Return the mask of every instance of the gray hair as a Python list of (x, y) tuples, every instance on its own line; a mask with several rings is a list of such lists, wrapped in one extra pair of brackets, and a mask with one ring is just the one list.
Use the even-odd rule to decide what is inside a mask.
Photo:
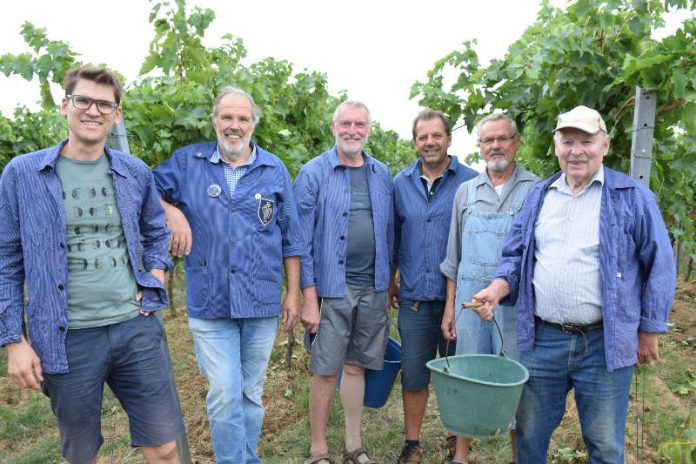
[(512, 132), (511, 138), (513, 138), (518, 134), (518, 130), (515, 121), (511, 117), (506, 114), (502, 113), (492, 113), (485, 117), (478, 123), (477, 128), (479, 135), (483, 128), (488, 122), (502, 120), (506, 121), (509, 125)]
[(252, 121), (254, 126), (256, 126), (260, 119), (261, 115), (261, 110), (256, 104), (252, 97), (246, 92), (239, 88), (230, 86), (223, 87), (215, 98), (213, 106), (212, 118), (215, 119), (218, 114), (218, 108), (221, 100), (227, 95), (231, 93), (241, 95), (247, 98), (252, 107)]
[(339, 114), (347, 107), (356, 108), (361, 108), (365, 110), (367, 114), (368, 118), (368, 125), (372, 124), (370, 112), (367, 106), (363, 102), (350, 100), (346, 100), (339, 105), (334, 112), (332, 122), (336, 122)]

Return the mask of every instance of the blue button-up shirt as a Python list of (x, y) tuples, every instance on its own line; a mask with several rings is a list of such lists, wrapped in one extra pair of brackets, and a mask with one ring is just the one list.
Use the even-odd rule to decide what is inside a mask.
[[(672, 249), (664, 222), (652, 192), (640, 183), (623, 174), (605, 167), (600, 214), (600, 288), (596, 291), (601, 292), (606, 364), (610, 371), (634, 364), (637, 360), (638, 330), (653, 333), (666, 331), (676, 285), (676, 270)], [(533, 281), (535, 239), (534, 234), (537, 220), (548, 188), (561, 174), (557, 174), (533, 186), (523, 208), (514, 223), (503, 250), (503, 255), (495, 276), (507, 280), (511, 293), (500, 304), (511, 305), (518, 303), (518, 347), (524, 351), (533, 349), (535, 333), (535, 299)]]
[[(316, 286), (317, 296), (331, 298), (343, 297), (345, 293), (345, 268), (351, 196), (349, 172), (339, 160), (335, 147), (305, 164), (295, 180), (294, 189), (300, 218), (303, 241), (306, 249), (301, 261), (301, 288)], [(394, 239), (392, 181), (387, 166), (364, 153), (372, 210), (375, 239), (375, 290), (384, 292), (389, 286), (390, 265)]]
[[(67, 278), (66, 225), (61, 182), (55, 167), (64, 141), (56, 146), (14, 158), (7, 164), (0, 180), (0, 288), (0, 345), (19, 342), (25, 309), (31, 336), (31, 344), (41, 361), (42, 369), (48, 373), (61, 373), (69, 371), (64, 343), (68, 326), (67, 305)], [(168, 245), (169, 235), (165, 225), (165, 216), (159, 201), (150, 170), (142, 161), (130, 155), (105, 148), (110, 164), (109, 172), (113, 179), (115, 197), (122, 224), (131, 265), (138, 285), (143, 290), (142, 309), (150, 311), (159, 309), (167, 305), (166, 293), (161, 282), (154, 276), (137, 268), (141, 261), (145, 270), (169, 268)], [(24, 282), (28, 291), (28, 303), (24, 306)]]
[(421, 162), (420, 158), (394, 178), (395, 243), (394, 248), (394, 263), (398, 265), (400, 276), (399, 298), (420, 301), (446, 300), (446, 277), (440, 272), (439, 265), (445, 257), (452, 212), (453, 199), (457, 190), (462, 183), (477, 176), (477, 172), (459, 163), (457, 157), (450, 157), (450, 163), (443, 173), (434, 192), (428, 197), (421, 178)]
[(177, 204), (189, 222), (193, 235), (191, 252), (185, 259), (187, 310), (190, 317), (205, 319), (274, 317), (280, 314), (282, 282), (283, 258), (302, 255), (297, 212), (288, 171), (276, 156), (256, 146), (256, 159), (249, 168), (239, 179), (232, 195), (227, 186), (223, 163), (212, 161), (217, 145), (215, 141), (190, 145), (176, 151), (171, 158), (158, 166), (154, 171), (158, 191), (165, 201)]

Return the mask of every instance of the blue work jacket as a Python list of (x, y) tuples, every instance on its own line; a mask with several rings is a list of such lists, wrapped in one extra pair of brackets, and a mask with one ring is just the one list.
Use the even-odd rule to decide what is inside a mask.
[[(339, 298), (345, 296), (345, 268), (350, 211), (351, 193), (349, 171), (339, 160), (335, 147), (305, 164), (295, 180), (294, 188), (301, 224), (303, 242), (306, 249), (301, 261), (301, 288), (316, 286), (318, 297)], [(370, 195), (375, 239), (375, 290), (386, 291), (389, 284), (391, 258), (394, 240), (392, 182), (388, 167), (363, 152)]]
[(477, 176), (477, 172), (459, 162), (457, 156), (450, 156), (450, 162), (433, 194), (428, 198), (421, 177), (421, 159), (417, 160), (394, 178), (394, 196), (395, 228), (394, 263), (398, 265), (400, 276), (399, 298), (417, 301), (444, 301), (446, 297), (446, 278), (440, 271), (440, 263), (445, 259), (452, 212), (452, 207), (455, 194), (462, 183)]
[[(637, 361), (638, 331), (655, 333), (666, 331), (676, 285), (676, 269), (671, 245), (664, 222), (652, 192), (642, 184), (623, 174), (605, 167), (605, 179), (602, 189), (599, 248), (601, 285), (602, 309), (606, 364), (609, 371), (632, 365)], [(550, 178), (538, 183), (531, 189), (523, 208), (516, 219), (503, 250), (502, 258), (495, 276), (506, 280), (510, 288), (510, 295), (500, 303), (513, 306), (517, 301), (518, 313), (518, 348), (527, 351), (533, 349), (535, 334), (535, 301), (533, 287), (534, 253), (535, 245), (534, 234), (536, 222), (549, 186), (560, 176), (560, 172)]]
[(204, 319), (274, 317), (280, 315), (283, 263), (283, 258), (301, 255), (297, 212), (288, 171), (279, 158), (257, 146), (257, 158), (237, 182), (235, 193), (231, 199), (221, 162), (216, 163), (209, 161), (216, 150), (217, 142), (205, 142), (190, 145), (176, 151), (171, 158), (155, 168), (154, 175), (158, 191), (164, 200), (177, 205), (186, 217), (192, 229), (193, 239), (191, 252), (185, 259), (187, 310), (189, 316)]
[[(68, 272), (66, 242), (66, 224), (61, 182), (55, 166), (65, 140), (55, 146), (14, 158), (7, 164), (0, 180), (0, 292), (0, 345), (20, 342), (25, 308), (33, 348), (41, 361), (42, 369), (48, 373), (63, 373), (69, 371), (64, 343), (68, 327), (67, 302), (67, 284)], [(110, 163), (109, 173), (112, 177), (116, 202), (121, 219), (130, 262), (138, 285), (143, 291), (142, 310), (154, 311), (167, 305), (167, 298), (162, 283), (147, 271), (154, 269), (168, 269), (171, 265), (168, 253), (169, 234), (166, 228), (164, 212), (159, 202), (151, 172), (145, 163), (135, 157), (106, 147), (105, 151)], [(24, 307), (24, 285), (26, 281), (28, 301)], [(141, 262), (145, 271), (138, 269)]]

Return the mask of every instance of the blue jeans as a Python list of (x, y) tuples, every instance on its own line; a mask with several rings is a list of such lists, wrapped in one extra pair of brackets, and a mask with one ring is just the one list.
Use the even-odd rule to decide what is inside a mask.
[[(447, 345), (441, 330), (441, 324), (444, 311), (444, 301), (435, 301), (419, 302), (416, 312), (411, 310), (414, 304), (414, 300), (401, 299), (399, 303), (398, 326), (401, 342), (402, 355), (401, 360), (401, 383), (403, 388), (412, 391), (419, 391), (428, 386), (430, 379), (430, 370), (425, 366), (427, 362), (435, 358), (439, 352), (440, 356), (444, 356)], [(453, 340), (449, 345), (449, 351), (447, 355), (454, 356), (456, 344)]]
[(633, 365), (610, 372), (606, 368), (603, 330), (596, 330), (581, 334), (570, 334), (549, 326), (537, 323), (533, 350), (521, 352), (520, 362), (529, 370), (529, 379), (524, 388), (517, 413), (516, 446), (518, 464), (537, 464), (546, 462), (551, 434), (560, 423), (565, 411), (567, 393), (573, 388), (584, 441), (589, 452), (589, 464), (601, 463), (622, 464), (624, 460), (624, 435)]
[(278, 328), (278, 317), (266, 318), (228, 319), (205, 319), (189, 318), (189, 326), (192, 331), (196, 355), (201, 371), (208, 381), (210, 387), (206, 397), (213, 449), (217, 464), (262, 463), (255, 452), (261, 430), (264, 412), (262, 394), (266, 371)]

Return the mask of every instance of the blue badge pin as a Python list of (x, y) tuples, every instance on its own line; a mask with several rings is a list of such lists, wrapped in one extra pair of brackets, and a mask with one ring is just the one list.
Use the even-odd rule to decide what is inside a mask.
[(220, 185), (215, 183), (209, 185), (207, 189), (207, 193), (210, 197), (214, 198), (218, 197), (221, 193), (222, 190)]

